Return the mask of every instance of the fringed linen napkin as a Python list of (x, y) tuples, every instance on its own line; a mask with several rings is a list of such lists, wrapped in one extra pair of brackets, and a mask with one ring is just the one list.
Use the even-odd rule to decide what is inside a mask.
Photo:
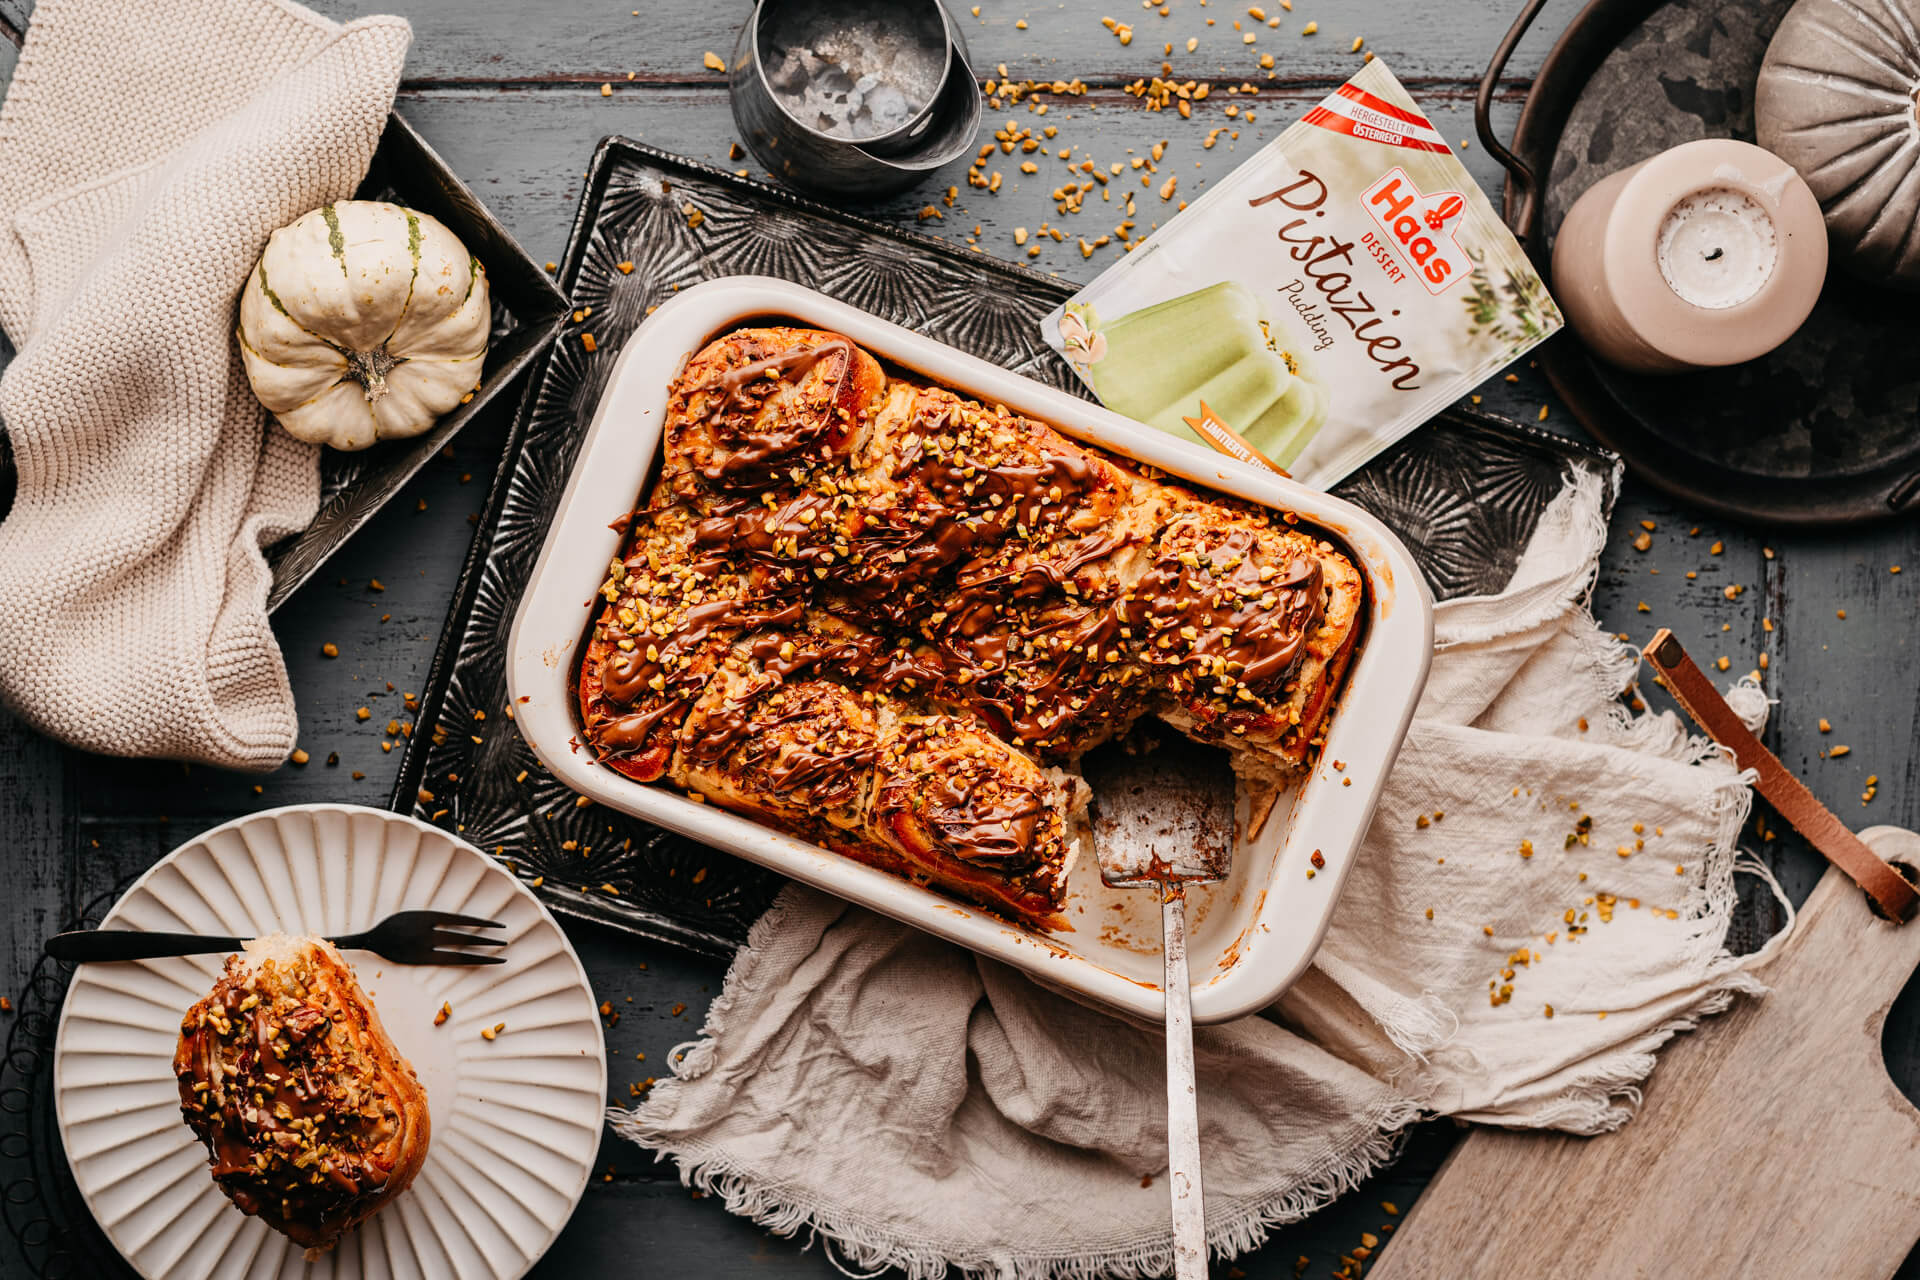
[[(1315, 965), (1273, 1011), (1196, 1033), (1208, 1233), (1216, 1257), (1232, 1257), (1349, 1188), (1390, 1156), (1397, 1131), (1424, 1114), (1593, 1134), (1627, 1122), (1660, 1043), (1757, 984), (1722, 946), (1734, 901), (1735, 839), (1751, 800), (1746, 781), (1716, 748), (1688, 736), (1672, 715), (1630, 715), (1619, 699), (1635, 668), (1635, 653), (1598, 630), (1585, 604), (1605, 532), (1601, 484), (1583, 474), (1550, 507), (1506, 592), (1439, 605), (1432, 680)], [(1018, 1280), (1163, 1274), (1172, 1262), (1164, 1184), (1164, 1114), (1161, 1036), (1043, 990), (1012, 970), (830, 897), (794, 886), (754, 927), (696, 1041), (638, 1108), (609, 1115), (620, 1133), (679, 1164), (683, 1178), (775, 1231), (824, 1234), (851, 1264), (934, 1278), (950, 1271)], [(1744, 714), (1765, 715), (1757, 689), (1734, 690)]]
[(264, 607), (270, 579), (262, 548), (309, 523), (318, 504), (318, 451), (270, 425), (246, 382), (234, 343), (235, 299), (270, 232), (322, 203), (351, 195), (369, 164), (393, 99), (411, 32), (404, 20), (379, 16), (340, 26), (286, 0), (184, 0), (154, 9), (108, 0), (40, 0), (0, 116), (0, 321), (19, 352), (0, 382), (0, 410), (18, 466), (17, 497), (0, 530), (0, 699), (41, 730), (89, 750), (121, 755), (174, 757), (254, 770), (275, 767), (295, 745), (292, 691)]

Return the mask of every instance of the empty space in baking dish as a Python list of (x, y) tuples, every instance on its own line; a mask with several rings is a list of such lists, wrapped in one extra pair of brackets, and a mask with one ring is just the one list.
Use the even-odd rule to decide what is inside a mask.
[[(1208, 488), (1296, 514), (1348, 554), (1367, 582), (1360, 637), (1329, 714), (1326, 746), (1309, 766), (1284, 784), (1258, 834), (1248, 840), (1249, 799), (1241, 787), (1233, 868), (1225, 881), (1191, 891), (1188, 922), (1197, 1021), (1220, 1021), (1269, 1004), (1305, 967), (1322, 934), (1424, 680), (1431, 644), (1431, 600), (1410, 556), (1381, 524), (1346, 503), (1261, 474), (787, 282), (736, 276), (695, 286), (661, 308), (630, 336), (608, 381), (515, 621), (508, 662), (516, 724), (542, 762), (572, 788), (612, 807), (755, 861), (1021, 968), (1041, 980), (1148, 1018), (1160, 1017), (1162, 964), (1157, 895), (1103, 886), (1091, 848), (1084, 846), (1068, 881), (1064, 929), (1040, 932), (658, 784), (641, 784), (597, 763), (580, 730), (572, 677), (607, 565), (624, 544), (624, 515), (643, 504), (656, 479), (668, 386), (694, 352), (725, 332), (754, 325), (789, 324), (844, 333), (889, 368), (1046, 423), (1071, 438)], [(1169, 729), (1161, 749), (1178, 749), (1183, 739)]]

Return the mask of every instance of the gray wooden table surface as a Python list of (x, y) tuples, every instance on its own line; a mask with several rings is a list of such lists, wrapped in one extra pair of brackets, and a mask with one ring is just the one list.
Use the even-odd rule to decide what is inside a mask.
[[(80, 755), (43, 739), (0, 712), (0, 811), (7, 818), (0, 914), (0, 993), (18, 993), (42, 940), (86, 903), (201, 829), (254, 809), (309, 800), (385, 801), (401, 756), (382, 750), (387, 711), (362, 725), (353, 710), (368, 704), (399, 714), (398, 693), (419, 690), (505, 429), (499, 415), (473, 426), (276, 615), (312, 763), (260, 777)], [(1767, 657), (1766, 686), (1778, 701), (1766, 738), (1792, 768), (1851, 824), (1920, 823), (1920, 521), (1825, 536), (1732, 526), (1673, 503), (1628, 480), (1593, 600), (1603, 623), (1638, 640), (1671, 625), (1702, 662), (1726, 655), (1735, 674)], [(1205, 189), (1357, 66), (1356, 38), (1389, 62), (1449, 138), (1470, 139), (1473, 83), (1511, 15), (1507, 4), (1408, 5), (1395, 0), (1295, 0), (1276, 30), (1226, 0), (1170, 0), (1154, 9), (1126, 0), (985, 0), (964, 25), (983, 76), (1085, 80), (1087, 96), (1048, 115), (1068, 143), (1106, 165), (1164, 140), (1182, 197)], [(616, 132), (725, 167), (734, 133), (723, 83), (702, 56), (728, 53), (750, 0), (409, 0), (416, 37), (397, 105), (539, 260), (560, 259), (593, 145)], [(834, 1275), (820, 1249), (772, 1236), (682, 1189), (672, 1171), (611, 1136), (581, 1208), (535, 1276), (623, 1274), (726, 1277)], [(1056, 176), (1020, 174), (1014, 156), (997, 195), (966, 188), (963, 163), (879, 209), (880, 215), (1084, 282), (1115, 259), (1112, 245), (1084, 259), (1076, 241), (1105, 235), (1120, 217), (1108, 207), (1062, 217), (1049, 197)], [(624, 1012), (608, 1036), (612, 1096), (619, 1101), (698, 1028), (723, 968), (592, 927), (568, 926), (599, 994)], [(1454, 1139), (1448, 1125), (1417, 1130), (1398, 1165), (1220, 1274), (1288, 1278), (1303, 1255), (1316, 1277), (1389, 1218), (1380, 1202), (1410, 1205)], [(1166, 60), (1177, 78), (1260, 87), (1257, 96), (1217, 95), (1191, 118), (1148, 112), (1122, 89)], [(1555, 0), (1510, 67), (1494, 117), (1510, 130), (1533, 73), (1577, 3)], [(1533, 370), (1482, 387), (1486, 408), (1578, 433)], [(1920, 1079), (1920, 997), (1908, 992), (1885, 1036), (1890, 1071), (1911, 1098)], [(1819, 859), (1792, 836), (1749, 840), (1798, 900), (1820, 873)], [(1029, 260), (1013, 232), (1050, 221), (1069, 231)], [(1497, 193), (1499, 171), (1476, 142), (1462, 153), (1479, 182)], [(387, 7), (382, 0), (318, 0), (316, 8), (344, 19)], [(965, 194), (940, 220), (915, 214), (951, 182)], [(989, 126), (1036, 123), (1024, 108), (989, 112)], [(23, 26), (29, 0), (0, 0), (0, 19)], [(1169, 210), (1146, 190), (1137, 195), (1143, 225)], [(1134, 28), (1127, 46), (1100, 23), (1108, 14)], [(0, 42), (0, 82), (11, 74), (14, 52)], [(162, 20), (153, 9), (129, 6), (129, 22)], [(0, 1238), (0, 1277), (19, 1266)], [(1652, 547), (1634, 548), (1645, 521)]]

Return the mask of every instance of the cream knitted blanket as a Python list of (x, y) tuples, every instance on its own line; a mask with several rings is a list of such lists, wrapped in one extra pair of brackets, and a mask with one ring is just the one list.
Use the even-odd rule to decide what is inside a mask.
[[(1634, 652), (1599, 630), (1584, 604), (1605, 532), (1599, 483), (1588, 475), (1555, 501), (1504, 594), (1439, 605), (1433, 675), (1326, 939), (1307, 975), (1268, 1014), (1196, 1031), (1207, 1230), (1216, 1257), (1232, 1257), (1356, 1183), (1391, 1154), (1395, 1132), (1424, 1114), (1594, 1134), (1628, 1121), (1659, 1044), (1757, 984), (1724, 948), (1747, 782), (1712, 744), (1690, 737), (1671, 714), (1631, 716), (1618, 695), (1636, 667)], [(1039, 988), (1016, 972), (836, 899), (795, 886), (754, 927), (697, 1042), (676, 1051), (674, 1071), (637, 1109), (609, 1113), (618, 1132), (678, 1163), (684, 1180), (722, 1195), (728, 1208), (780, 1231), (818, 1233), (858, 1267), (1029, 1280), (1160, 1275), (1171, 1267), (1161, 1037)], [(1733, 691), (1737, 709), (1757, 722), (1766, 700), (1752, 686)]]
[(110, 0), (40, 0), (0, 116), (0, 322), (19, 352), (0, 382), (0, 411), (18, 464), (18, 495), (0, 530), (0, 698), (35, 727), (80, 747), (110, 754), (171, 757), (257, 770), (275, 767), (295, 745), (294, 701), (264, 606), (270, 579), (262, 549), (311, 520), (318, 502), (317, 451), (270, 425), (247, 385), (233, 341), (235, 298), (271, 231), (316, 206), (351, 194), (368, 167), (397, 86), (411, 30), (400, 18), (374, 17), (341, 26), (284, 0), (175, 0), (159, 9)]

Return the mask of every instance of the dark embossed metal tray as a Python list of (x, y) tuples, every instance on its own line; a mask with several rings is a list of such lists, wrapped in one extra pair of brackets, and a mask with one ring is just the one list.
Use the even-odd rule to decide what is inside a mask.
[[(1081, 384), (1040, 338), (1039, 320), (1076, 287), (918, 234), (897, 230), (622, 139), (608, 138), (595, 155), (561, 276), (575, 307), (587, 312), (553, 348), (527, 388), (440, 642), (392, 804), (450, 827), (540, 882), (538, 890), (554, 909), (711, 954), (731, 953), (782, 882), (769, 872), (597, 806), (581, 806), (572, 792), (544, 773), (509, 721), (504, 669), (509, 627), (612, 363), (610, 354), (650, 311), (679, 289), (718, 276), (753, 273), (795, 280), (1053, 386), (1081, 393)], [(1409, 544), (1440, 599), (1497, 591), (1505, 585), (1543, 508), (1561, 488), (1568, 466), (1587, 467), (1613, 481), (1612, 454), (1487, 415), (1453, 409), (1338, 486), (1337, 493), (1381, 517)]]
[[(1777, 351), (1740, 365), (1667, 377), (1628, 374), (1593, 358), (1570, 331), (1541, 346), (1536, 360), (1577, 418), (1650, 484), (1714, 512), (1770, 524), (1829, 525), (1875, 519), (1920, 509), (1920, 362), (1909, 357), (1920, 319), (1912, 298), (1833, 270), (1809, 320)], [(1554, 234), (1574, 201), (1598, 179), (1681, 143), (1709, 136), (1754, 141), (1754, 86), (1768, 42), (1792, 0), (1593, 0), (1565, 30), (1532, 84), (1509, 151), (1488, 131), (1485, 105), (1511, 53), (1544, 1), (1530, 0), (1490, 64), (1481, 87), (1480, 133), (1484, 144), (1509, 170), (1504, 214), (1544, 275)]]
[[(391, 114), (357, 198), (387, 200), (431, 214), (447, 225), (486, 267), (492, 300), (492, 332), (479, 391), (419, 436), (382, 442), (360, 452), (321, 451), (321, 499), (316, 516), (305, 529), (270, 548), (267, 557), (273, 573), (267, 608), (275, 609), (493, 399), (497, 392), (529, 366), (567, 319), (566, 298), (555, 283), (400, 115)], [(0, 519), (12, 505), (16, 479), (13, 455), (0, 431)]]

